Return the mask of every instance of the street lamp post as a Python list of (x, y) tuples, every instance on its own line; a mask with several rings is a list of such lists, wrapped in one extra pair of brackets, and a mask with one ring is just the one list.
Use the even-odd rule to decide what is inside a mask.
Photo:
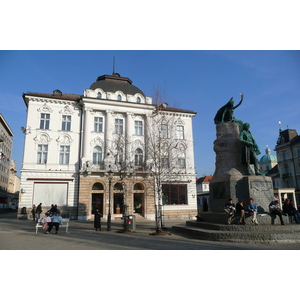
[(108, 210), (107, 225), (107, 231), (111, 231), (111, 182), (113, 178), (113, 173), (110, 169), (108, 172), (108, 173), (109, 187), (109, 206)]

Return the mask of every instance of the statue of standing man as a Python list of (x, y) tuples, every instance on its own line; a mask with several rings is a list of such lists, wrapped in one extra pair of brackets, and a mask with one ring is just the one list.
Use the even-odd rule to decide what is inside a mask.
[(240, 140), (242, 143), (242, 153), (241, 162), (247, 166), (247, 175), (252, 175), (250, 164), (254, 164), (255, 175), (262, 175), (259, 170), (257, 155), (261, 153), (258, 146), (255, 141), (254, 137), (250, 131), (249, 129), (251, 124), (247, 123), (243, 123), (243, 129), (240, 134)]

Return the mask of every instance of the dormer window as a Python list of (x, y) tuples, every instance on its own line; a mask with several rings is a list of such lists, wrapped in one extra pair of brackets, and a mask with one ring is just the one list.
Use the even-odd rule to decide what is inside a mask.
[(136, 101), (137, 103), (141, 103), (141, 101), (140, 97), (137, 97)]
[(102, 95), (99, 91), (97, 94), (97, 98), (100, 99), (102, 98)]
[(122, 101), (122, 96), (119, 94), (117, 98), (118, 101)]
[(57, 95), (61, 96), (62, 94), (62, 92), (61, 91), (57, 89), (58, 90), (55, 90), (53, 91), (53, 95)]

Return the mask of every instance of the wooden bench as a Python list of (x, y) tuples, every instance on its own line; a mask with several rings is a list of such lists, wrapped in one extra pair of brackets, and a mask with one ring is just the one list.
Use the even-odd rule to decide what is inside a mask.
[[(66, 228), (66, 232), (68, 232), (69, 224), (70, 219), (68, 218), (62, 218), (63, 222), (63, 224), (58, 226), (60, 227), (58, 228)], [(37, 221), (35, 228), (36, 228), (36, 233), (37, 233), (39, 228), (43, 228), (43, 224), (41, 223), (41, 219), (38, 219), (38, 223)]]

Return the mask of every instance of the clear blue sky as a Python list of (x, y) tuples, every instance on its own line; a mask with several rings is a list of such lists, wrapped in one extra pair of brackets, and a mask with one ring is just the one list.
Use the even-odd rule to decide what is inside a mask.
[(98, 76), (112, 73), (113, 56), (116, 60), (115, 71), (128, 78), (148, 96), (153, 96), (154, 88), (159, 87), (165, 91), (166, 99), (170, 106), (193, 110), (198, 113), (193, 120), (196, 169), (198, 176), (214, 174), (215, 166), (215, 154), (213, 150), (213, 143), (215, 139), (215, 126), (213, 120), (218, 109), (234, 96), (236, 104), (240, 98), (239, 93), (244, 93), (244, 103), (235, 112), (235, 117), (251, 124), (251, 128), (263, 155), (267, 144), (271, 148), (273, 155), (279, 129), (278, 121), (282, 121), (282, 128), (296, 129), (300, 133), (299, 103), (300, 99), (300, 51), (145, 51), (69, 51), (0, 51), (0, 110), (14, 133), (14, 141), (13, 158), (17, 163), (17, 170), (21, 169), (24, 137), (19, 128), (26, 125), (26, 108), (21, 95), (29, 91), (50, 93), (57, 88), (65, 93), (83, 94), (83, 89), (89, 88)]

